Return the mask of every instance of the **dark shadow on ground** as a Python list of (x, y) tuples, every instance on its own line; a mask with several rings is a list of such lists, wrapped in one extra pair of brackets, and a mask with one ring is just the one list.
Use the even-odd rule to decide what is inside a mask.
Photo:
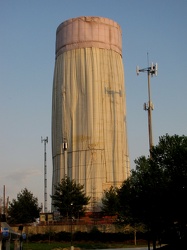
[(183, 250), (187, 249), (187, 243), (186, 245), (185, 241), (180, 241), (178, 242), (164, 246), (159, 249), (163, 250)]

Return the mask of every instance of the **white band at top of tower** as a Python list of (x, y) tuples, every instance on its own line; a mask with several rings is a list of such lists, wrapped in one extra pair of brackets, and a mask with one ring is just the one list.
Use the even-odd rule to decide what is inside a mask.
[(110, 19), (101, 17), (84, 16), (70, 19), (65, 21), (58, 26), (56, 34), (56, 57), (66, 51), (79, 48), (88, 48), (93, 47), (105, 49), (110, 49), (115, 51), (121, 55), (122, 53), (122, 34), (121, 29), (118, 23)]

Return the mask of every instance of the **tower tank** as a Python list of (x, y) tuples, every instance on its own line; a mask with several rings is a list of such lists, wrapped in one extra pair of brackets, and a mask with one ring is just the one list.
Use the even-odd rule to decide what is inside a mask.
[(99, 211), (104, 190), (108, 190), (111, 186), (119, 187), (122, 183), (130, 175), (126, 122), (126, 105), (123, 62), (122, 61), (122, 33), (119, 24), (109, 18), (86, 16), (66, 20), (58, 26), (56, 33), (56, 56), (53, 85), (52, 110), (52, 149), (53, 165), (52, 188), (52, 195), (55, 191), (55, 187), (61, 180), (67, 176), (79, 183), (84, 185), (84, 190), (87, 196), (91, 197), (90, 203), (88, 207), (89, 211)]

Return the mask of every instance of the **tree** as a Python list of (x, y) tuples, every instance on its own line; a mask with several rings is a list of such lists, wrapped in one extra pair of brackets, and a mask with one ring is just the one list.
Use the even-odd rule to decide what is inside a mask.
[(135, 160), (136, 166), (136, 170), (133, 170), (131, 176), (128, 181), (124, 183), (119, 193), (120, 197), (119, 198), (121, 206), (123, 209), (124, 216), (129, 222), (132, 226), (142, 224), (147, 229), (148, 235), (148, 244), (152, 238), (153, 242), (153, 246), (157, 247), (156, 246), (156, 239), (159, 234), (160, 236), (161, 227), (163, 218), (162, 214), (162, 210), (164, 193), (165, 187), (164, 189), (165, 182), (162, 174), (162, 170), (151, 164), (151, 159), (143, 156)]
[(153, 148), (152, 153), (152, 165), (156, 165), (158, 168), (162, 168), (166, 186), (165, 191), (165, 198), (163, 202), (163, 207), (167, 220), (167, 224), (171, 227), (177, 227), (177, 231), (179, 232), (181, 238), (185, 237), (187, 233), (187, 227), (186, 229), (187, 221), (187, 205), (184, 201), (187, 196), (187, 136), (181, 135), (183, 136), (176, 135), (170, 136), (167, 134), (159, 138), (159, 144)]
[(10, 202), (8, 210), (8, 222), (11, 223), (19, 224), (30, 223), (34, 222), (37, 219), (35, 218), (39, 218), (39, 214), (41, 210), (41, 207), (38, 206), (38, 199), (30, 192), (25, 188), (17, 195), (17, 200), (15, 199), (12, 200), (12, 202)]
[(107, 214), (108, 215), (116, 215), (119, 210), (119, 206), (118, 193), (118, 188), (111, 186), (109, 190), (105, 190), (104, 193), (102, 200), (102, 206), (101, 208), (103, 213)]
[(57, 183), (59, 184), (55, 186), (55, 191), (54, 195), (51, 196), (52, 200), (52, 203), (57, 209), (60, 212), (61, 216), (68, 218), (66, 219), (73, 217), (77, 218), (83, 215), (84, 215), (86, 209), (85, 206), (89, 204), (90, 197), (86, 197), (84, 190), (84, 186), (80, 184), (76, 184), (75, 180), (71, 180), (69, 179), (71, 178), (67, 177), (63, 179), (62, 178), (61, 183)]
[(135, 160), (136, 165), (136, 169), (132, 171), (130, 178), (124, 182), (119, 192), (119, 199), (121, 212), (125, 218), (128, 218), (131, 224), (136, 223), (141, 223), (145, 225), (153, 241), (153, 247), (156, 248), (156, 240), (162, 232), (177, 225), (177, 229), (180, 233), (180, 237), (184, 237), (187, 223), (187, 206), (184, 200), (187, 195), (187, 137), (178, 135), (170, 136), (167, 134), (159, 138), (159, 143), (151, 149), (151, 158), (147, 158), (143, 156)]

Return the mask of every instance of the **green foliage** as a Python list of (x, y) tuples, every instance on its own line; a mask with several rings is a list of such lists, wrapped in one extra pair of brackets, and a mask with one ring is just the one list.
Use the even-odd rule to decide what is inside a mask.
[[(109, 213), (110, 209), (118, 214), (118, 222), (125, 224), (129, 224), (136, 228), (140, 225), (144, 225), (153, 241), (154, 245), (157, 238), (164, 232), (168, 232), (168, 230), (172, 230), (172, 236), (174, 230), (180, 232), (180, 237), (183, 238), (187, 236), (187, 205), (185, 201), (187, 194), (187, 137), (175, 135), (171, 136), (167, 135), (160, 137), (158, 145), (154, 146), (151, 151), (151, 158), (147, 158), (142, 156), (135, 160), (136, 169), (131, 171), (131, 176), (126, 180), (124, 182), (121, 188), (116, 193), (117, 197), (114, 196), (115, 193), (113, 189), (106, 192), (103, 201), (103, 205), (104, 211)], [(115, 198), (118, 203), (116, 207)], [(114, 205), (112, 207), (112, 200)]]
[(70, 218), (74, 217), (77, 218), (85, 214), (85, 206), (89, 204), (90, 197), (86, 197), (84, 190), (83, 191), (84, 186), (75, 182), (75, 180), (71, 180), (69, 179), (71, 178), (67, 177), (63, 179), (62, 178), (61, 183), (55, 186), (55, 191), (54, 195), (51, 196), (53, 204), (63, 217)]
[(109, 190), (105, 190), (104, 193), (104, 195), (102, 199), (102, 206), (101, 208), (103, 213), (109, 215), (116, 215), (119, 209), (119, 205), (118, 192), (118, 188), (111, 186)]
[(15, 199), (12, 200), (12, 202), (10, 202), (8, 210), (8, 222), (11, 223), (18, 224), (31, 223), (35, 221), (37, 217), (38, 218), (39, 218), (39, 214), (41, 210), (41, 209), (38, 205), (38, 199), (30, 192), (25, 188), (17, 195), (17, 200)]
[(158, 235), (176, 225), (180, 231), (181, 235), (184, 235), (185, 229), (187, 222), (187, 205), (184, 201), (187, 196), (187, 137), (177, 135), (171, 136), (167, 135), (160, 137), (158, 145), (153, 147), (151, 153), (151, 158), (147, 158), (143, 156), (135, 160), (136, 166), (136, 170), (133, 170), (130, 178), (126, 181), (124, 183), (122, 187), (119, 191), (119, 197), (121, 213), (125, 219), (133, 225), (140, 223), (144, 224), (151, 233), (151, 237), (155, 242)]
[(162, 184), (162, 200), (163, 206), (165, 210), (163, 216), (167, 216), (170, 223), (177, 223), (180, 228), (184, 228), (187, 223), (187, 215), (186, 213), (187, 209), (187, 205), (184, 201), (187, 196), (187, 137), (183, 135), (184, 136), (173, 135), (175, 136), (170, 136), (167, 134), (164, 136), (160, 137), (158, 145), (153, 148), (152, 153), (152, 159), (151, 166), (155, 166), (160, 169), (162, 169), (162, 179), (164, 180), (164, 184)]
[[(85, 249), (92, 248), (92, 250), (96, 243), (102, 242), (100, 243), (106, 243), (105, 247), (106, 248), (108, 248), (109, 246), (107, 243), (110, 243), (110, 247), (111, 248), (112, 244), (119, 243), (125, 244), (125, 242), (132, 242), (134, 238), (134, 232), (129, 232), (129, 231), (125, 233), (120, 232), (116, 233), (101, 232), (94, 226), (90, 232), (86, 232), (76, 231), (73, 234), (73, 245)], [(60, 232), (54, 233), (50, 238), (50, 242), (51, 246), (54, 242), (60, 242), (61, 246), (66, 247), (70, 245), (71, 237), (71, 233), (69, 232), (62, 231)], [(49, 241), (49, 235), (50, 234), (46, 233), (44, 234), (40, 234), (28, 235), (27, 242), (24, 242), (24, 246), (26, 243), (33, 242), (39, 242), (42, 244), (41, 245), (46, 242)], [(147, 236), (143, 233), (137, 233), (137, 240), (140, 244), (145, 238)], [(100, 249), (103, 248), (102, 246)]]

